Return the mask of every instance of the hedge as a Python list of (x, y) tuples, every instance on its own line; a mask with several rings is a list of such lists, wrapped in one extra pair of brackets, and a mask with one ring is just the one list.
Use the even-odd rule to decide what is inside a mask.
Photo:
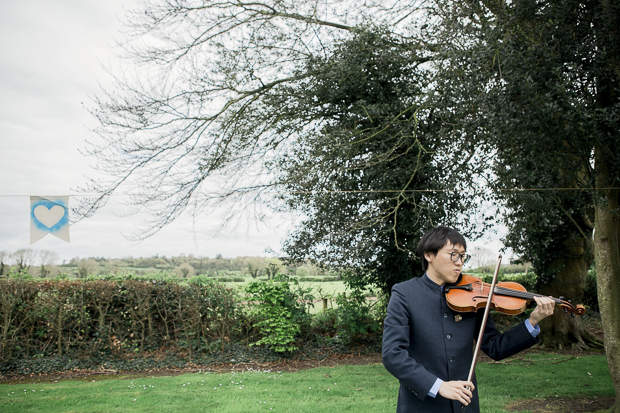
[(112, 281), (97, 280), (79, 281), (40, 281), (13, 279), (0, 279), (0, 363), (31, 357), (62, 356), (69, 353), (88, 354), (107, 352), (118, 355), (171, 348), (185, 350), (190, 356), (197, 350), (210, 352), (230, 341), (246, 341), (254, 339), (253, 321), (241, 307), (233, 289), (214, 282), (182, 284), (165, 280), (140, 281), (134, 280)]

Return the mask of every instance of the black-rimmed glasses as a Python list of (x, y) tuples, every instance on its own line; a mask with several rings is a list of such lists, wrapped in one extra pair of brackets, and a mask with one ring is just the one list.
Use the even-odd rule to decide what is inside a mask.
[(449, 254), (450, 254), (450, 258), (452, 262), (456, 262), (460, 259), (464, 265), (466, 263), (470, 260), (471, 256), (471, 255), (464, 253), (453, 252), (443, 251), (445, 252)]

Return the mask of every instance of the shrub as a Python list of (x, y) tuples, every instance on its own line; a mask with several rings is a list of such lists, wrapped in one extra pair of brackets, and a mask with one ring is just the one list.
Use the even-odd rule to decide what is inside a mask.
[(328, 308), (313, 316), (313, 331), (317, 334), (332, 334), (336, 333), (336, 327), (337, 313), (335, 309)]
[(190, 360), (194, 351), (211, 351), (215, 344), (223, 347), (225, 343), (236, 340), (246, 340), (253, 330), (234, 290), (218, 283), (206, 281), (206, 277), (184, 284), (163, 279), (107, 281), (103, 280), (71, 281), (60, 280), (37, 282), (30, 279), (12, 278), (0, 279), (0, 362), (4, 363), (17, 359), (31, 357), (36, 354), (46, 356), (74, 353), (83, 355), (96, 354), (103, 352), (119, 355), (156, 350), (172, 347), (189, 353)]
[(327, 276), (323, 277), (299, 277), (298, 280), (304, 282), (324, 282), (339, 281), (339, 278), (335, 276)]
[(346, 342), (351, 342), (358, 336), (376, 332), (380, 329), (381, 325), (379, 321), (373, 317), (371, 304), (366, 298), (366, 294), (360, 289), (353, 289), (348, 297), (343, 294), (337, 296), (336, 301), (338, 305), (336, 309), (336, 321), (335, 326), (340, 337)]
[(226, 282), (241, 282), (241, 283), (245, 282), (245, 279), (241, 277), (217, 277), (216, 280), (223, 283)]
[[(306, 290), (299, 288), (295, 291), (291, 290), (288, 277), (280, 275), (273, 280), (267, 281), (254, 281), (247, 285), (246, 290), (251, 296), (253, 301), (258, 301), (257, 305), (251, 307), (251, 313), (258, 320), (255, 325), (259, 330), (262, 338), (252, 345), (266, 345), (277, 352), (293, 351), (299, 349), (293, 344), (301, 332), (301, 326), (309, 324), (309, 318), (305, 310), (305, 305), (304, 301), (313, 299)], [(293, 280), (298, 286), (297, 281)]]

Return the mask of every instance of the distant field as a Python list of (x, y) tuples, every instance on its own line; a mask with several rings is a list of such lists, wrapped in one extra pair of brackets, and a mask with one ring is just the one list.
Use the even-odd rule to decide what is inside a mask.
[[(321, 300), (321, 297), (328, 298), (328, 308), (337, 308), (337, 305), (334, 299), (337, 295), (348, 291), (343, 281), (330, 281), (328, 282), (299, 282), (300, 287), (305, 289), (309, 288), (312, 290), (311, 294), (315, 296), (315, 300)], [(242, 290), (249, 282), (256, 281), (251, 277), (243, 277), (246, 281), (242, 283), (236, 282), (223, 283), (229, 286)], [(310, 313), (318, 313), (323, 309), (323, 305), (321, 301), (314, 303), (314, 307), (310, 309)]]

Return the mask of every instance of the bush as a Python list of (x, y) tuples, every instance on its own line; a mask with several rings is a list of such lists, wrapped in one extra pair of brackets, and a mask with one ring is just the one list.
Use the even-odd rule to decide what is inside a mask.
[(299, 277), (298, 280), (304, 282), (326, 282), (339, 281), (339, 278), (335, 276), (327, 276), (323, 277)]
[(241, 282), (241, 283), (245, 282), (245, 279), (241, 277), (217, 277), (216, 280), (223, 283), (226, 282)]
[(249, 283), (245, 290), (250, 294), (253, 301), (258, 301), (257, 305), (251, 307), (251, 314), (258, 320), (255, 325), (259, 330), (262, 338), (252, 345), (266, 345), (277, 352), (293, 351), (299, 349), (293, 344), (301, 332), (301, 326), (309, 324), (309, 317), (305, 310), (305, 301), (315, 298), (308, 295), (308, 291), (299, 288), (295, 291), (291, 290), (287, 277), (280, 275), (273, 280), (267, 281), (256, 281)]
[(118, 355), (158, 350), (171, 347), (188, 352), (190, 360), (194, 351), (211, 351), (214, 346), (221, 346), (233, 340), (246, 340), (254, 331), (239, 302), (239, 298), (232, 288), (213, 282), (191, 281), (185, 285), (161, 279), (145, 281), (130, 279), (119, 281), (92, 280), (84, 281), (51, 281), (37, 282), (27, 279), (8, 278), (0, 281), (0, 362), (5, 363), (11, 360), (28, 358), (37, 355), (47, 356), (73, 353), (87, 355), (103, 352)]
[(335, 309), (328, 308), (313, 316), (313, 330), (315, 333), (320, 335), (329, 334), (331, 335), (336, 333), (336, 327), (337, 313)]
[(337, 296), (336, 299), (338, 306), (335, 311), (336, 317), (335, 327), (340, 337), (347, 343), (351, 342), (358, 336), (376, 332), (380, 330), (381, 324), (377, 319), (373, 317), (371, 304), (366, 298), (366, 294), (360, 289), (353, 289), (348, 297), (343, 294)]

